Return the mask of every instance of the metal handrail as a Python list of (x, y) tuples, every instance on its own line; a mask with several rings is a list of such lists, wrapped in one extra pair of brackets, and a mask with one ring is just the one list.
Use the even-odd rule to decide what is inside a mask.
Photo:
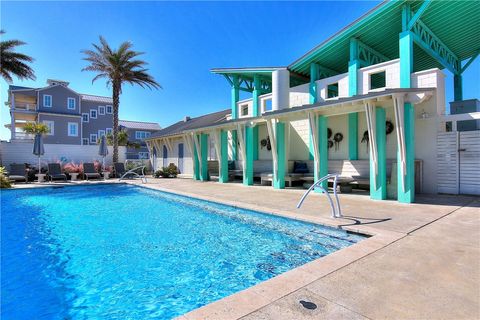
[[(297, 205), (297, 209), (301, 207), (305, 199), (311, 191), (315, 189), (317, 186), (326, 194), (332, 209), (332, 218), (341, 218), (342, 216), (340, 204), (339, 199), (337, 193), (337, 180), (339, 175), (335, 173), (336, 174), (328, 174), (317, 181), (306, 191), (300, 200)], [(334, 177), (333, 186), (333, 192), (336, 199), (336, 208), (331, 197), (327, 190), (321, 185), (322, 182), (331, 178)]]
[[(136, 176), (142, 180), (142, 183), (147, 183), (147, 179), (144, 172), (146, 166), (138, 166), (136, 167), (131, 169), (123, 174), (119, 179), (120, 182), (125, 177), (130, 174), (132, 174)], [(141, 171), (141, 175), (140, 175), (136, 172), (135, 171), (141, 168), (142, 169)]]

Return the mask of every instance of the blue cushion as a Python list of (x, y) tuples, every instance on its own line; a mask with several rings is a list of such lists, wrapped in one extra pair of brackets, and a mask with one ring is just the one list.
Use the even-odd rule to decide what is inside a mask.
[(296, 173), (308, 173), (309, 171), (307, 164), (308, 163), (303, 162), (299, 162), (295, 161), (294, 164), (293, 172)]

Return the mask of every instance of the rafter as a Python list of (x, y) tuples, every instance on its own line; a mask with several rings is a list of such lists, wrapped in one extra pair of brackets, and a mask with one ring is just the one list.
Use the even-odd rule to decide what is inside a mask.
[(317, 63), (315, 63), (316, 67), (315, 69), (316, 71), (316, 75), (310, 75), (315, 77), (312, 77), (316, 80), (317, 80), (330, 77), (339, 74), (339, 72), (324, 66)]
[(404, 30), (406, 27), (406, 30), (411, 30), (412, 28), (421, 16), (432, 2), (431, 0), (425, 0), (417, 11), (410, 20), (406, 26), (404, 26)]
[(461, 67), (460, 74), (461, 74), (469, 67), (472, 62), (476, 59), (480, 52), (480, 49), (478, 49), (476, 53), (471, 57), (463, 67)]
[(377, 51), (360, 40), (352, 37), (350, 47), (351, 45), (350, 52), (350, 61), (359, 61), (361, 67), (364, 67), (372, 65), (391, 60), (391, 59)]

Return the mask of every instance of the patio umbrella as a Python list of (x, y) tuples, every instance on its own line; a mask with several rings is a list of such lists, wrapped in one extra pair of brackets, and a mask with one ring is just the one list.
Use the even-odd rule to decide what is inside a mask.
[(101, 138), (99, 146), (99, 155), (102, 156), (102, 164), (103, 170), (105, 167), (105, 158), (108, 154), (108, 151), (106, 139), (105, 135), (104, 134)]
[(41, 173), (40, 160), (41, 155), (43, 155), (45, 151), (44, 152), (44, 148), (42, 136), (41, 134), (36, 134), (34, 139), (33, 152), (34, 155), (38, 156), (38, 166), (39, 174)]

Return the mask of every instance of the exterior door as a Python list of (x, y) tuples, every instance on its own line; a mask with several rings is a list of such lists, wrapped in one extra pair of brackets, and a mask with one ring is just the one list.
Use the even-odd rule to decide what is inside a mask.
[(182, 172), (183, 174), (184, 158), (184, 144), (182, 143), (181, 142), (178, 146), (178, 168), (181, 174)]
[(480, 131), (471, 131), (459, 132), (459, 141), (458, 145), (459, 159), (459, 188), (460, 194), (480, 195), (480, 169), (479, 171), (480, 163)]

